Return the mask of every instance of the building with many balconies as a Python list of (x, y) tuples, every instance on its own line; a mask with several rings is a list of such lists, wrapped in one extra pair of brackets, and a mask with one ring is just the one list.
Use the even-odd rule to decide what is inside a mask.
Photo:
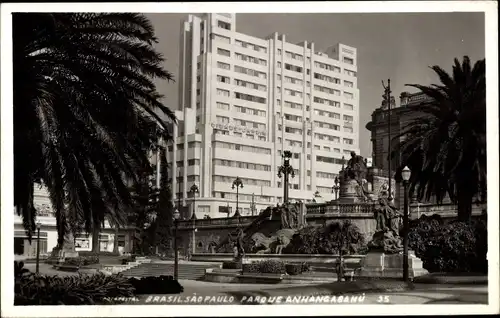
[[(235, 213), (237, 192), (230, 187), (237, 176), (243, 181), (243, 188), (239, 189), (238, 203), (240, 215), (249, 215), (283, 200), (283, 180), (278, 177), (278, 168), (282, 163), (281, 155), (285, 149), (293, 153), (291, 164), (295, 170), (295, 177), (290, 179), (290, 200), (311, 201), (318, 190), (325, 199), (333, 199), (332, 186), (343, 162), (342, 157), (348, 158), (351, 151), (359, 152), (359, 91), (357, 87), (357, 53), (355, 48), (339, 43), (319, 53), (314, 43), (305, 41), (297, 44), (286, 42), (286, 36), (275, 33), (264, 39), (236, 32), (236, 14), (204, 14), (199, 16), (191, 15), (182, 24), (178, 74), (180, 110), (176, 112), (179, 122), (174, 128), (175, 141), (169, 148), (168, 160), (176, 177), (172, 179), (172, 188), (183, 205), (196, 206), (196, 217), (224, 217), (228, 209)], [(200, 191), (195, 200), (189, 190), (194, 183)]]

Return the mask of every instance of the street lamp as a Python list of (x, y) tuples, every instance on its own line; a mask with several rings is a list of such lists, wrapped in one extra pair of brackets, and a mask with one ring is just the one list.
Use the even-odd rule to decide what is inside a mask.
[(406, 166), (402, 171), (402, 176), (404, 188), (404, 204), (403, 227), (403, 260), (403, 279), (406, 283), (409, 279), (409, 266), (408, 243), (409, 220), (408, 190), (409, 180), (411, 176), (411, 170)]
[(191, 218), (192, 220), (196, 220), (196, 216), (195, 212), (196, 206), (196, 194), (199, 194), (199, 189), (197, 185), (195, 184), (193, 184), (190, 189), (190, 191), (193, 195), (193, 213)]
[(388, 79), (388, 84), (389, 85), (385, 86), (382, 81), (385, 91), (384, 94), (384, 99), (388, 108), (387, 117), (388, 121), (388, 162), (389, 194), (388, 199), (390, 203), (394, 199), (392, 196), (392, 184), (391, 177), (392, 179), (391, 172), (392, 174), (391, 163), (391, 147), (392, 149), (391, 142), (391, 109), (392, 103), (391, 96), (390, 79)]
[(334, 180), (334, 185), (332, 187), (332, 193), (335, 193), (335, 200), (339, 199), (338, 198), (338, 192), (340, 188), (339, 181), (339, 179), (337, 175)]
[(289, 174), (293, 179), (294, 177), (294, 170), (292, 166), (290, 164), (290, 160), (292, 156), (292, 155), (291, 151), (286, 150), (288, 151), (284, 151), (282, 156), (284, 161), (283, 163), (284, 164), (279, 167), (278, 173), (278, 177), (281, 178), (282, 174), (284, 175), (284, 191), (283, 204), (286, 204), (288, 201), (289, 185), (288, 187), (289, 179)]
[(243, 188), (243, 184), (241, 179), (238, 177), (233, 181), (232, 185), (232, 189), (236, 189), (237, 194), (236, 199), (236, 211), (234, 216), (237, 217), (241, 216), (240, 215), (238, 205), (239, 207), (239, 188)]
[(178, 278), (178, 236), (177, 238), (178, 222), (180, 215), (179, 210), (176, 208), (173, 215), (174, 219), (174, 279), (177, 280)]
[(39, 266), (40, 248), (40, 233), (41, 223), (39, 222), (36, 223), (37, 233), (37, 243), (36, 260), (36, 274), (39, 274)]

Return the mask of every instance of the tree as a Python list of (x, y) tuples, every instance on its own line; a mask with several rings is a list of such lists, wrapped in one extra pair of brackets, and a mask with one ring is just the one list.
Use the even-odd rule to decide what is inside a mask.
[(159, 248), (160, 253), (167, 253), (170, 249), (172, 237), (173, 219), (173, 213), (174, 207), (172, 201), (172, 193), (170, 185), (170, 180), (168, 173), (168, 163), (166, 160), (166, 153), (165, 148), (162, 148), (160, 152), (161, 164), (161, 176), (158, 206), (158, 215), (155, 224), (155, 243)]
[[(153, 82), (154, 78), (172, 79), (172, 75), (162, 68), (163, 57), (153, 49), (156, 40), (151, 22), (141, 14), (127, 13), (14, 13), (13, 17), (14, 157), (14, 203), (29, 236), (34, 232), (36, 212), (33, 206), (33, 189), (35, 182), (46, 185), (56, 217), (59, 249), (65, 244), (68, 233), (75, 232), (82, 223), (86, 232), (100, 227), (106, 216), (119, 224), (125, 224), (127, 213), (134, 202), (129, 184), (138, 185), (141, 171), (150, 169), (148, 151), (155, 142), (148, 129), (153, 122), (167, 132), (167, 121), (176, 121), (173, 112), (164, 106)], [(171, 137), (166, 134), (163, 139), (167, 140)]]
[(479, 60), (471, 67), (470, 59), (465, 55), (461, 64), (456, 58), (451, 76), (439, 66), (430, 67), (438, 74), (441, 84), (426, 86), (414, 84), (408, 85), (417, 88), (432, 100), (421, 106), (416, 106), (415, 111), (420, 114), (417, 119), (411, 122), (403, 128), (401, 134), (396, 137), (403, 139), (397, 149), (401, 154), (402, 160), (399, 173), (405, 165), (412, 170), (410, 192), (416, 191), (417, 197), (421, 200), (435, 198), (439, 204), (447, 194), (453, 202), (458, 205), (458, 220), (466, 221), (470, 220), (473, 200), (475, 197), (484, 202), (486, 197), (486, 95), (485, 60)]

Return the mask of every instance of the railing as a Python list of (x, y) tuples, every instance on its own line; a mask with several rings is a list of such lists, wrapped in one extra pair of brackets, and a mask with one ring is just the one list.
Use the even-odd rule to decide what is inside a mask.
[(317, 203), (312, 203), (306, 205), (307, 214), (357, 214), (372, 213), (374, 208), (374, 203), (353, 203), (345, 204)]
[(187, 220), (179, 221), (179, 227), (188, 227), (193, 225), (193, 222), (197, 226), (211, 226), (230, 225), (234, 225), (251, 223), (258, 216), (243, 216), (239, 217), (227, 217), (223, 218), (205, 219), (196, 220), (195, 222), (192, 220)]

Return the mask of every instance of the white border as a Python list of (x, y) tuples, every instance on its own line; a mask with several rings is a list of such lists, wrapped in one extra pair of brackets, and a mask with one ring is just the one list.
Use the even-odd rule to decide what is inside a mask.
[[(211, 2), (189, 3), (46, 3), (1, 4), (1, 119), (1, 139), (2, 224), (1, 230), (2, 242), (2, 264), (1, 279), (2, 316), (66, 317), (89, 316), (156, 316), (160, 315), (177, 316), (195, 316), (203, 314), (207, 316), (294, 315), (344, 315), (367, 314), (373, 315), (416, 314), (449, 314), (457, 310), (456, 314), (499, 313), (499, 244), (498, 164), (498, 26), (497, 3), (492, 1), (419, 1), (361, 2), (288, 2), (221, 3)], [(11, 258), (13, 254), (13, 198), (12, 187), (13, 181), (12, 164), (13, 160), (12, 93), (11, 12), (74, 12), (78, 11), (91, 12), (109, 11), (116, 12), (198, 13), (207, 12), (240, 12), (251, 13), (264, 12), (285, 13), (350, 12), (354, 13), (379, 12), (485, 12), (485, 34), (487, 69), (487, 105), (488, 183), (489, 195), (488, 199), (489, 285), (489, 305), (463, 305), (459, 306), (441, 305), (365, 305), (359, 306), (345, 305), (334, 308), (330, 305), (291, 305), (269, 306), (186, 306), (182, 305), (172, 306), (148, 306), (146, 311), (140, 306), (63, 306), (13, 307), (13, 266)]]

